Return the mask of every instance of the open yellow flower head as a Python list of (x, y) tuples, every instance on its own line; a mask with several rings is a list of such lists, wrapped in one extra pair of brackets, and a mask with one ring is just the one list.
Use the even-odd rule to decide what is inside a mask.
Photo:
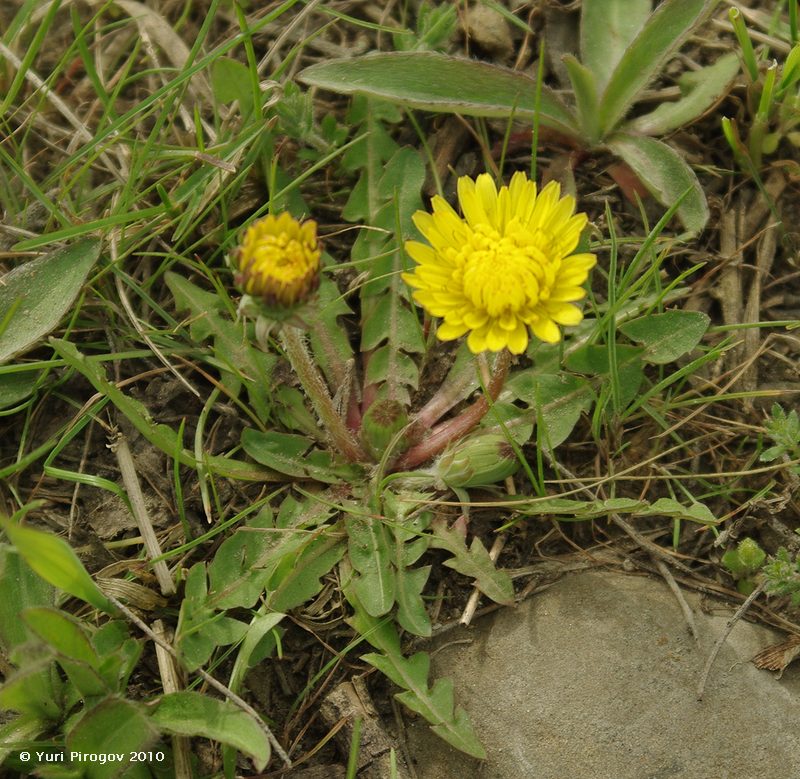
[(320, 250), (316, 235), (317, 224), (310, 220), (301, 223), (285, 212), (278, 216), (270, 215), (256, 222), (247, 229), (236, 259), (238, 270), (236, 281), (245, 292), (261, 300), (269, 306), (279, 308), (290, 308), (306, 301), (318, 289), (320, 277)]
[(499, 192), (489, 174), (480, 174), (475, 181), (465, 176), (458, 180), (458, 195), (463, 218), (440, 196), (432, 198), (433, 214), (417, 211), (413, 221), (430, 245), (414, 241), (406, 241), (406, 250), (418, 265), (402, 277), (414, 290), (413, 299), (432, 315), (444, 319), (436, 334), (442, 340), (452, 340), (468, 333), (468, 346), (473, 353), (508, 349), (516, 355), (526, 351), (530, 333), (549, 344), (561, 340), (559, 325), (577, 325), (584, 316), (574, 303), (586, 295), (582, 286), (597, 258), (591, 253), (573, 254), (587, 220), (585, 213), (576, 214), (574, 197), (560, 197), (560, 185), (550, 181), (537, 195), (537, 186), (520, 171)]

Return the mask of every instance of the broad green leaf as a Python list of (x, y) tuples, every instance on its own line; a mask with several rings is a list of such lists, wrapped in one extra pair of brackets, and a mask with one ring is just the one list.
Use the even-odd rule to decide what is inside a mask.
[(689, 520), (708, 525), (717, 525), (718, 521), (712, 512), (705, 504), (698, 502), (685, 506), (672, 498), (661, 498), (648, 507), (636, 512), (643, 516), (656, 515)]
[(271, 572), (264, 570), (263, 561), (268, 553), (275, 545), (275, 535), (267, 531), (274, 526), (271, 511), (262, 510), (243, 527), (239, 529), (222, 543), (208, 566), (209, 591), (207, 604), (216, 609), (227, 609), (239, 607), (252, 608), (262, 593)]
[(528, 372), (521, 372), (509, 381), (506, 386), (516, 398), (526, 403), (532, 408), (541, 427), (537, 434), (540, 444), (554, 449), (566, 440), (579, 420), (582, 413), (589, 409), (594, 399), (594, 395), (590, 383), (585, 379), (564, 373), (539, 375)]
[(132, 638), (125, 622), (121, 620), (107, 622), (95, 631), (91, 637), (92, 643), (101, 660), (99, 670), (102, 677), (110, 689), (122, 690), (126, 688), (130, 676), (133, 672), (144, 648), (144, 641)]
[(628, 47), (640, 31), (650, 15), (652, 8), (652, 0), (583, 0), (581, 7), (580, 40), (581, 63), (595, 76), (599, 91), (605, 89), (611, 75)]
[(383, 505), (393, 539), (393, 551), (396, 581), (397, 622), (405, 630), (415, 635), (431, 636), (432, 626), (422, 594), (432, 566), (425, 566), (415, 569), (411, 568), (429, 548), (430, 534), (426, 532), (432, 518), (431, 511), (420, 511), (420, 502), (430, 498), (430, 494), (404, 492), (401, 496), (387, 491), (383, 496)]
[(431, 547), (444, 549), (453, 555), (452, 559), (446, 560), (445, 565), (475, 580), (475, 586), (488, 597), (498, 603), (508, 604), (513, 603), (514, 593), (513, 586), (508, 574), (496, 568), (488, 552), (477, 537), (473, 538), (471, 546), (467, 548), (464, 536), (458, 529), (449, 527), (445, 518), (438, 518), (432, 524), (433, 535), (430, 542)]
[[(146, 440), (171, 457), (176, 457), (181, 464), (196, 468), (198, 464), (193, 454), (183, 448), (176, 431), (164, 424), (155, 423), (143, 403), (125, 394), (114, 384), (108, 381), (102, 368), (97, 362), (89, 360), (70, 342), (51, 338), (49, 342), (58, 355), (68, 364), (84, 376), (100, 393), (109, 398), (114, 405), (142, 435)], [(250, 481), (264, 481), (276, 478), (276, 474), (254, 465), (220, 455), (212, 455), (204, 458), (206, 464), (210, 470), (219, 476)]]
[(342, 558), (346, 551), (343, 539), (333, 532), (316, 537), (312, 537), (312, 541), (307, 541), (299, 554), (285, 561), (288, 565), (282, 565), (270, 581), (270, 590), (267, 602), (271, 609), (278, 611), (287, 611), (300, 606), (316, 596), (323, 588), (322, 577), (326, 576)]
[(618, 400), (620, 409), (625, 409), (636, 397), (644, 377), (644, 368), (642, 360), (643, 349), (622, 344), (615, 344), (615, 361), (613, 367), (608, 346), (591, 344), (582, 347), (571, 353), (566, 359), (566, 367), (575, 372), (593, 375), (601, 375), (606, 383), (616, 381), (619, 391)]
[(711, 525), (717, 524), (717, 520), (705, 504), (695, 502), (686, 506), (671, 498), (661, 498), (651, 504), (646, 501), (629, 498), (617, 498), (601, 500), (585, 501), (556, 497), (544, 499), (535, 498), (529, 501), (521, 501), (515, 505), (515, 511), (527, 516), (554, 516), (560, 521), (583, 521), (611, 514), (629, 514), (639, 516), (655, 516), (685, 519)]
[(719, 58), (714, 64), (695, 71), (689, 71), (680, 78), (682, 97), (673, 102), (663, 102), (653, 111), (635, 119), (626, 125), (625, 130), (646, 135), (660, 136), (691, 123), (708, 110), (727, 93), (729, 88), (739, 71), (739, 56), (735, 53), (729, 53)]
[(620, 132), (608, 139), (606, 143), (613, 153), (622, 158), (630, 167), (657, 201), (668, 208), (683, 197), (676, 214), (684, 226), (692, 235), (700, 232), (705, 226), (709, 217), (709, 210), (705, 195), (692, 169), (670, 146), (651, 138)]
[(619, 326), (619, 331), (644, 347), (643, 359), (654, 364), (667, 364), (689, 352), (699, 344), (710, 323), (709, 317), (701, 312), (676, 310), (644, 316), (624, 323)]
[(598, 96), (597, 81), (594, 73), (582, 64), (573, 55), (564, 55), (563, 60), (566, 67), (575, 97), (579, 124), (585, 142), (592, 147), (600, 140), (600, 131), (598, 117)]
[(232, 746), (252, 758), (257, 771), (262, 771), (270, 760), (270, 745), (261, 723), (245, 712), (229, 703), (195, 692), (184, 691), (166, 695), (161, 698), (151, 715), (151, 721), (160, 729), (173, 734), (191, 737), (201, 737)]
[(92, 605), (96, 608), (110, 614), (116, 614), (116, 609), (97, 586), (67, 542), (52, 534), (17, 524), (0, 516), (0, 524), (19, 553), (33, 570), (43, 579), (59, 589)]
[[(513, 115), (526, 120), (534, 115), (536, 84), (533, 79), (521, 73), (481, 62), (429, 52), (391, 52), (370, 54), (362, 57), (331, 60), (310, 66), (301, 72), (297, 78), (311, 85), (346, 94), (361, 93), (430, 111), (476, 116), (506, 118)], [(573, 117), (552, 91), (543, 86), (539, 105), (541, 124), (574, 136), (576, 131)]]
[[(421, 594), (429, 577), (432, 567), (428, 566), (412, 569), (398, 566), (396, 573), (396, 580), (397, 622), (405, 630), (417, 636), (430, 637), (432, 630), (431, 622)], [(422, 546), (424, 550), (429, 545), (426, 541)]]
[(716, 0), (663, 0), (644, 25), (636, 37), (628, 46), (612, 74), (600, 101), (600, 135), (605, 136), (612, 132), (628, 112), (639, 94), (660, 71), (669, 58), (675, 53), (693, 29), (713, 6)]
[(249, 69), (242, 63), (237, 60), (227, 57), (218, 57), (213, 61), (211, 76), (211, 85), (214, 96), (220, 103), (230, 103), (238, 99), (241, 113), (246, 114), (251, 112), (253, 105), (253, 81)]
[(229, 683), (229, 689), (236, 693), (240, 692), (247, 671), (263, 658), (263, 653), (261, 647), (263, 641), (273, 631), (286, 615), (278, 612), (257, 613), (251, 621), (244, 638), (237, 652)]
[(55, 600), (54, 588), (41, 577), (37, 575), (19, 552), (7, 544), (0, 544), (0, 592), (4, 594), (0, 598), (0, 648), (7, 657), (14, 649), (31, 637), (31, 632), (19, 616), (24, 609), (41, 606), (52, 606)]
[(158, 733), (151, 724), (143, 706), (111, 695), (86, 712), (66, 734), (66, 751), (98, 755), (105, 754), (108, 759), (106, 763), (88, 762), (82, 765), (86, 779), (108, 779), (122, 775), (122, 768), (128, 768), (130, 753), (145, 749), (157, 739)]
[(625, 514), (635, 513), (648, 507), (647, 502), (628, 498), (620, 498), (586, 501), (558, 497), (543, 499), (534, 499), (528, 502), (523, 501), (515, 505), (515, 510), (524, 515), (533, 516), (555, 516), (561, 521), (582, 521), (608, 515), (612, 513)]
[(375, 667), (405, 691), (396, 697), (413, 710), (419, 713), (428, 721), (439, 736), (456, 748), (479, 759), (485, 759), (486, 753), (463, 710), (454, 706), (452, 684), (446, 680), (437, 680), (432, 689), (428, 687), (429, 657), (424, 653), (419, 653), (407, 659), (402, 655), (398, 634), (391, 620), (372, 617), (366, 611), (353, 590), (347, 566), (343, 564), (342, 579), (344, 592), (354, 611), (352, 618), (348, 621), (355, 630), (380, 652), (364, 655), (363, 659)]
[(0, 279), (0, 364), (31, 347), (57, 326), (64, 315), (70, 308), (81, 289), (90, 271), (99, 257), (101, 244), (98, 239), (91, 238), (78, 241), (70, 246), (55, 250), (16, 267)]
[(271, 431), (267, 432), (246, 428), (242, 433), (241, 439), (244, 450), (259, 463), (294, 478), (309, 479), (325, 483), (338, 483), (345, 480), (358, 478), (359, 470), (357, 466), (349, 464), (335, 464), (330, 452), (318, 450), (308, 451), (314, 442), (302, 436)]
[(79, 622), (57, 609), (46, 607), (27, 608), (21, 615), (24, 621), (31, 629), (37, 635), (60, 655), (75, 660), (85, 663), (95, 669), (99, 668), (100, 660), (83, 628)]
[(0, 374), (0, 410), (6, 409), (19, 403), (29, 397), (35, 388), (41, 374), (34, 371), (26, 371), (24, 372)]
[(345, 519), (349, 544), (348, 548), (350, 562), (359, 575), (354, 578), (353, 586), (356, 594), (369, 615), (376, 617), (382, 616), (390, 610), (395, 603), (396, 585), (395, 573), (392, 563), (392, 549), (388, 530), (385, 524), (380, 518), (357, 515), (347, 515)]
[(45, 719), (27, 714), (23, 714), (7, 721), (0, 725), (0, 765), (2, 765), (12, 752), (16, 752), (25, 747), (50, 728), (51, 724)]
[(0, 688), (0, 709), (7, 711), (14, 711), (26, 716), (31, 716), (41, 719), (59, 721), (62, 717), (62, 682), (51, 655), (43, 657), (33, 657), (27, 652), (24, 667), (10, 673)]

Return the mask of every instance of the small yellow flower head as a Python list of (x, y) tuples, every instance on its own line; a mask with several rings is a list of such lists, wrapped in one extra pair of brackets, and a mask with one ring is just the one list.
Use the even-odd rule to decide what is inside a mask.
[(587, 220), (585, 213), (574, 214), (575, 202), (571, 196), (560, 197), (560, 185), (551, 181), (537, 195), (537, 186), (520, 171), (499, 192), (489, 174), (480, 174), (475, 181), (465, 175), (457, 183), (462, 219), (444, 199), (436, 195), (432, 200), (433, 214), (417, 211), (413, 221), (430, 245), (408, 240), (406, 250), (418, 265), (402, 277), (415, 291), (412, 297), (429, 313), (444, 320), (436, 333), (441, 340), (453, 340), (469, 332), (467, 344), (472, 352), (509, 350), (519, 355), (528, 347), (529, 330), (542, 341), (555, 344), (562, 337), (558, 325), (577, 325), (584, 316), (574, 303), (586, 295), (582, 286), (597, 259), (590, 253), (573, 254)]
[(247, 229), (236, 259), (238, 270), (235, 280), (246, 293), (261, 300), (269, 306), (279, 308), (290, 308), (307, 301), (319, 286), (320, 274), (320, 250), (316, 236), (317, 224), (310, 220), (302, 224), (285, 212), (277, 217), (270, 215), (254, 223)]

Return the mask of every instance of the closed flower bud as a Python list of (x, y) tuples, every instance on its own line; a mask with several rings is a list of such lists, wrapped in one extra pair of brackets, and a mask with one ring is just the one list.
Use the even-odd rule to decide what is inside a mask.
[(365, 414), (362, 421), (362, 436), (367, 447), (376, 459), (380, 459), (396, 434), (408, 424), (407, 408), (397, 400), (383, 399), (373, 403)]
[(276, 313), (288, 311), (309, 300), (319, 286), (320, 276), (320, 250), (316, 234), (317, 224), (311, 220), (301, 223), (285, 212), (278, 217), (270, 215), (256, 222), (247, 229), (235, 263), (237, 268), (236, 281), (243, 291), (264, 304)]
[(437, 488), (465, 488), (486, 486), (500, 482), (517, 472), (519, 463), (513, 450), (504, 435), (497, 433), (484, 433), (460, 442), (450, 449), (444, 452), (434, 465), (432, 471)]

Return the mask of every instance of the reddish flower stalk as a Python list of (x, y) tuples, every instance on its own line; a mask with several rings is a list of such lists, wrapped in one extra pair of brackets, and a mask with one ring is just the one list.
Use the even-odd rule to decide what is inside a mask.
[[(394, 466), (394, 470), (412, 470), (439, 453), (452, 441), (462, 437), (479, 423), (490, 408), (490, 401), (483, 395), (459, 415), (433, 428), (423, 440), (408, 450)], [(487, 393), (492, 402), (497, 399), (502, 389), (510, 367), (511, 355), (506, 348), (500, 354), (497, 360), (495, 371), (487, 386)]]

